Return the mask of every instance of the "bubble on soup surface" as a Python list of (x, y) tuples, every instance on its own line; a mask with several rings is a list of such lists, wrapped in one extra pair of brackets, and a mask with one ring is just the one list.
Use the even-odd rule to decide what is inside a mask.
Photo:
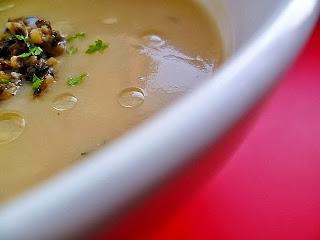
[(110, 18), (108, 18), (102, 19), (102, 23), (109, 25), (115, 24), (118, 23), (118, 19), (114, 17)]
[(132, 87), (125, 89), (119, 94), (119, 98), (118, 100), (120, 105), (126, 108), (135, 108), (140, 106), (144, 103), (145, 97), (144, 91), (140, 88), (135, 87)]
[(142, 77), (142, 76), (137, 79), (141, 81), (146, 81), (147, 78), (146, 77)]
[(140, 36), (142, 44), (146, 46), (153, 47), (161, 47), (165, 45), (166, 43), (166, 41), (161, 37), (159, 33), (151, 31), (146, 31), (148, 32), (145, 32)]
[(17, 139), (23, 132), (25, 128), (26, 124), (25, 120), (19, 113), (11, 112), (6, 112), (4, 113), (0, 113), (0, 145), (9, 143)]
[(67, 93), (63, 94), (62, 94), (55, 98), (52, 105), (55, 110), (60, 111), (65, 111), (70, 110), (75, 107), (78, 101), (78, 100), (74, 95)]

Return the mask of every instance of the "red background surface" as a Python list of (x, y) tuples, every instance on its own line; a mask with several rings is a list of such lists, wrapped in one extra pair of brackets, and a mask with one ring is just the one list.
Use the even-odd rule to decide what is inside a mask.
[(89, 239), (100, 240), (209, 240), (216, 239), (231, 240), (235, 239), (256, 240), (316, 240), (320, 239), (320, 23), (310, 42), (296, 63), (285, 75), (280, 83), (259, 107), (229, 133), (218, 145), (211, 148), (181, 174), (162, 188), (133, 210), (111, 229), (102, 231)]

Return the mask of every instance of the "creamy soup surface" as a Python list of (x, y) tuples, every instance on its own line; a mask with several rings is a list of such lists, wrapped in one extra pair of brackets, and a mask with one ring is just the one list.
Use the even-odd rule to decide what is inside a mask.
[[(53, 0), (49, 1), (37, 0), (0, 1), (0, 23), (3, 27), (9, 17), (38, 16), (51, 22), (54, 29), (66, 34), (73, 34), (77, 32), (86, 32), (86, 37), (72, 42), (80, 50), (74, 55), (65, 54), (58, 58), (59, 62), (57, 80), (41, 97), (34, 99), (29, 84), (24, 85), (17, 95), (6, 101), (0, 102), (0, 203), (8, 200), (35, 184), (57, 173), (66, 167), (88, 156), (91, 152), (108, 143), (151, 116), (175, 100), (193, 89), (211, 75), (223, 60), (223, 49), (219, 32), (215, 25), (198, 5), (190, 0)], [(85, 50), (98, 38), (110, 44), (103, 54), (98, 53), (91, 55), (85, 54)], [(66, 78), (85, 73), (89, 75), (79, 86), (71, 87), (66, 84)]]

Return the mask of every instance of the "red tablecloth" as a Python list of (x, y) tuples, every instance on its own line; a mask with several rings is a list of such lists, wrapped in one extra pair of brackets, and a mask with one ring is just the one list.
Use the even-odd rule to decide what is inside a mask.
[(231, 240), (235, 239), (254, 240), (320, 240), (320, 24), (299, 59), (285, 76), (281, 82), (260, 106), (232, 131), (217, 147), (213, 147), (198, 160), (179, 177), (172, 181), (123, 219), (110, 231), (104, 231), (89, 239), (100, 240), (209, 240), (216, 239)]

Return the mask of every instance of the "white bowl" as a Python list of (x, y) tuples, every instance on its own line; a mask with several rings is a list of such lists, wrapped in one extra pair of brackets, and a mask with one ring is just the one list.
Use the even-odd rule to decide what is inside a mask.
[[(279, 75), (295, 57), (302, 47), (317, 19), (320, 5), (318, 0), (197, 0), (207, 8), (209, 13), (216, 19), (222, 31), (227, 53), (231, 56), (215, 76), (190, 94), (115, 143), (103, 149), (83, 163), (1, 207), (0, 214), (0, 240), (55, 240), (85, 228), (103, 217), (107, 218), (119, 208), (178, 168), (186, 164), (190, 156), (200, 150), (208, 144), (218, 140), (220, 136), (243, 116), (273, 85)], [(224, 13), (219, 5), (223, 5)]]

